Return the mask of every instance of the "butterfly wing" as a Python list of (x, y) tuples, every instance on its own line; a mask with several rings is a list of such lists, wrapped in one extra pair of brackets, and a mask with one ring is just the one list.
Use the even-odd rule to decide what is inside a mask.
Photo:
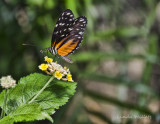
[(52, 37), (51, 44), (52, 47), (55, 48), (55, 45), (59, 43), (61, 41), (67, 36), (70, 34), (70, 27), (72, 27), (74, 20), (74, 16), (71, 10), (69, 9), (66, 10), (62, 13), (58, 19), (58, 20), (55, 26)]
[(87, 22), (87, 21), (86, 17), (82, 16), (80, 17), (79, 17), (76, 19), (74, 21), (72, 25), (71, 27), (70, 25), (70, 31), (68, 35), (69, 36), (67, 36), (60, 41), (59, 40), (58, 44), (55, 44), (55, 48), (56, 48), (58, 54), (62, 56), (67, 56), (75, 51), (79, 46), (79, 45), (81, 42), (83, 38), (83, 33), (84, 33)]

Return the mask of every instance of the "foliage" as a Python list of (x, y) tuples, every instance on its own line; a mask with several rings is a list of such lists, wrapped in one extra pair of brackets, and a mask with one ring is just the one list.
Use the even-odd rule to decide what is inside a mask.
[(42, 120), (47, 119), (51, 121), (52, 122), (53, 122), (52, 118), (47, 114), (49, 113), (44, 112), (42, 108), (39, 104), (35, 103), (32, 103), (28, 104), (24, 104), (18, 107), (16, 108), (18, 109), (16, 109), (10, 113), (9, 114), (9, 115), (0, 120), (0, 123), (3, 124), (13, 124), (15, 122), (25, 122), (29, 121)]
[[(30, 74), (29, 76), (21, 78), (15, 88), (11, 89), (9, 89), (6, 106), (5, 113), (6, 111), (7, 116), (2, 119), (1, 122), (3, 124), (3, 123), (7, 123), (9, 124), (15, 122), (27, 121), (40, 120), (47, 119), (53, 122), (52, 118), (48, 115), (54, 114), (56, 109), (59, 109), (60, 106), (64, 105), (73, 94), (74, 94), (76, 86), (76, 83), (70, 82), (69, 83), (61, 81), (56, 80), (52, 81), (50, 85), (40, 94), (34, 102), (35, 103), (29, 103), (29, 102), (40, 90), (44, 85), (50, 78), (50, 76), (43, 75), (38, 73), (33, 73), (35, 74)], [(2, 108), (4, 97), (4, 90), (0, 95), (0, 105)]]

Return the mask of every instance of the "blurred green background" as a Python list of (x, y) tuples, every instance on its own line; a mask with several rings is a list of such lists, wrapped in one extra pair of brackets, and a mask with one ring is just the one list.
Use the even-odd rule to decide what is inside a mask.
[[(31, 73), (38, 72), (43, 73), (37, 68), (43, 61), (43, 55), (39, 52), (40, 50), (50, 46), (52, 33), (55, 24), (60, 14), (66, 9), (71, 9), (76, 17), (81, 16), (86, 16), (88, 20), (87, 29), (84, 35), (84, 39), (78, 50), (74, 54), (70, 56), (73, 59), (74, 63), (70, 64), (63, 62), (63, 65), (67, 65), (70, 69), (73, 75), (73, 79), (78, 83), (77, 91), (74, 97), (64, 106), (53, 115), (56, 124), (160, 124), (160, 72), (159, 57), (160, 53), (159, 49), (160, 45), (160, 0), (0, 0), (0, 76), (11, 75), (16, 80)], [(45, 121), (41, 121), (36, 124), (48, 124), (51, 122)], [(22, 46), (23, 43), (31, 44), (36, 46)]]

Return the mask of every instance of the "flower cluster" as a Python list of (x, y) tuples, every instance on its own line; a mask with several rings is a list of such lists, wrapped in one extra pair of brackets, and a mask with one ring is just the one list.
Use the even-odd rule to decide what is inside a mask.
[(47, 63), (48, 64), (44, 64), (44, 63), (40, 65), (39, 64), (39, 69), (45, 72), (50, 75), (52, 75), (56, 78), (60, 80), (69, 81), (69, 82), (73, 82), (71, 73), (70, 72), (68, 68), (67, 67), (63, 67), (59, 64), (57, 62), (53, 62), (53, 59), (52, 58), (48, 58), (46, 55), (45, 60)]
[(0, 80), (1, 82), (1, 86), (4, 88), (9, 89), (7, 88), (12, 88), (16, 85), (16, 81), (10, 76), (4, 76), (6, 77), (2, 77)]

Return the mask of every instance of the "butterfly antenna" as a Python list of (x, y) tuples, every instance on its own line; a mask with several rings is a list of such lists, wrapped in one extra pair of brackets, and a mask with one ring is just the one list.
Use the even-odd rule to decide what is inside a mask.
[(35, 46), (37, 45), (29, 44), (24, 43), (24, 44), (21, 45), (28, 46)]
[[(45, 52), (47, 52), (47, 57), (48, 55), (48, 49), (46, 48), (42, 49), (41, 48), (40, 53), (44, 56), (45, 56)], [(36, 45), (25, 43), (24, 43), (21, 45), (28, 46), (35, 46), (38, 47)]]
[(21, 45), (26, 46), (33, 46), (39, 48), (37, 49), (42, 49), (42, 46), (35, 45), (35, 44), (24, 43)]

